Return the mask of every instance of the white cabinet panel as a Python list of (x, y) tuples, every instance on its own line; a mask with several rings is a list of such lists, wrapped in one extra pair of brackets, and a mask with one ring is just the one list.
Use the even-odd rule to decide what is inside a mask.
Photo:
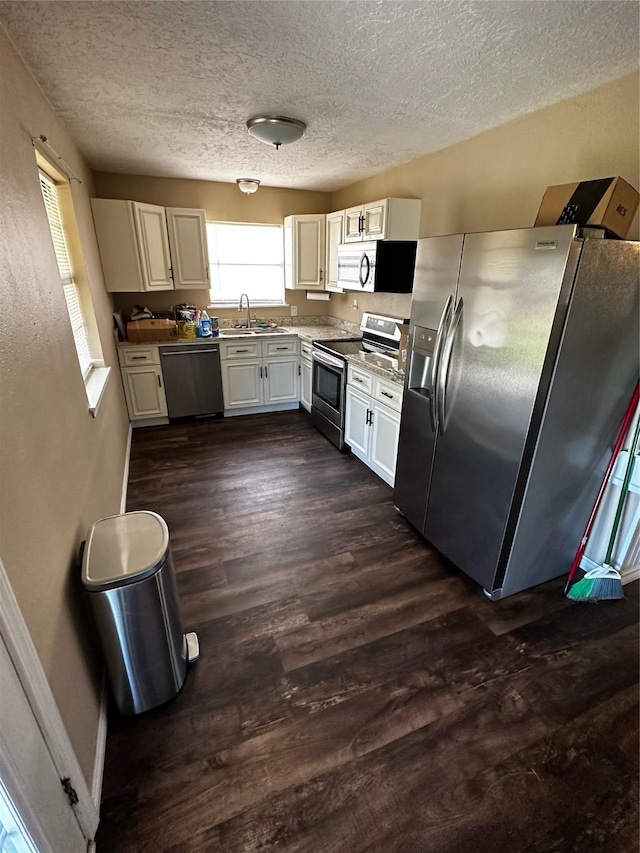
[(131, 367), (123, 368), (121, 372), (128, 409), (131, 420), (167, 416), (166, 400), (163, 386), (161, 368), (156, 365), (149, 364), (138, 367)]
[(362, 220), (364, 213), (364, 209), (362, 205), (348, 209), (345, 211), (344, 232), (344, 241), (345, 243), (362, 241)]
[(383, 201), (364, 205), (364, 230), (363, 239), (368, 240), (381, 239), (386, 235), (386, 226), (387, 200)]
[(239, 359), (238, 361), (222, 362), (222, 372), (223, 392), (225, 409), (242, 408), (263, 405), (263, 383), (262, 378), (263, 368), (261, 359)]
[(345, 243), (382, 239), (405, 240), (417, 240), (419, 235), (421, 207), (421, 201), (417, 199), (388, 198), (350, 208), (345, 211), (344, 239)]
[(120, 365), (125, 367), (130, 366), (140, 366), (144, 364), (160, 364), (159, 351), (157, 346), (147, 346), (140, 345), (124, 348), (119, 348), (118, 353)]
[(310, 412), (312, 403), (312, 362), (304, 358), (300, 358), (300, 401), (305, 409)]
[(390, 485), (394, 484), (400, 424), (400, 413), (388, 407), (377, 402), (373, 402), (371, 420), (371, 440), (369, 453), (370, 467), (383, 479)]
[(284, 219), (285, 286), (289, 289), (324, 290), (325, 236), (325, 214), (290, 215)]
[(349, 365), (346, 399), (346, 432), (345, 439), (355, 455), (391, 486), (394, 484), (403, 391), (402, 386), (383, 380), (367, 371)]
[(264, 404), (268, 405), (286, 402), (294, 402), (298, 400), (298, 357), (289, 358), (265, 359), (263, 365), (265, 384)]
[(364, 457), (368, 457), (370, 432), (369, 428), (370, 398), (347, 386), (346, 399), (345, 424), (345, 441), (353, 450), (358, 451)]
[[(137, 228), (145, 290), (162, 290), (173, 289), (173, 281), (171, 277), (171, 263), (165, 211), (164, 207), (134, 202), (134, 212)], [(116, 246), (113, 251), (118, 251)]]
[(209, 260), (207, 247), (205, 211), (200, 209), (166, 208), (166, 214), (175, 289), (209, 289)]
[(339, 292), (343, 292), (342, 288), (338, 286), (338, 246), (343, 242), (344, 232), (345, 211), (339, 211), (339, 212), (328, 214), (326, 218), (326, 250), (325, 273), (325, 289), (328, 291)]

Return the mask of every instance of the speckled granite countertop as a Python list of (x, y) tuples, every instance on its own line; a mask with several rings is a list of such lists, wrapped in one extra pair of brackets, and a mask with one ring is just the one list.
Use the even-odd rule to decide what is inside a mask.
[(404, 371), (397, 371), (397, 360), (379, 356), (374, 353), (367, 353), (364, 352), (352, 355), (347, 355), (346, 358), (348, 363), (366, 370), (386, 380), (402, 386), (405, 378)]
[(219, 336), (204, 338), (181, 338), (164, 341), (155, 341), (133, 342), (128, 341), (118, 342), (118, 348), (141, 345), (165, 346), (197, 344), (204, 345), (223, 341), (247, 339), (249, 336), (256, 339), (265, 338), (282, 337), (286, 335), (295, 335), (304, 341), (338, 339), (342, 337), (358, 337), (359, 333), (344, 331), (338, 327), (330, 325), (313, 325), (301, 326), (280, 326), (279, 330), (269, 331), (261, 331), (254, 336), (232, 334), (233, 330), (221, 328)]

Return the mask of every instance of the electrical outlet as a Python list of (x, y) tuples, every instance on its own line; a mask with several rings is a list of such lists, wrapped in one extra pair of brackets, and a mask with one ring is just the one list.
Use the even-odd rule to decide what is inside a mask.
[(358, 306), (358, 302), (357, 298), (354, 298), (352, 304), (352, 308), (355, 310), (357, 310)]
[(291, 305), (290, 308), (291, 316), (294, 317), (298, 315), (298, 306), (294, 305)]

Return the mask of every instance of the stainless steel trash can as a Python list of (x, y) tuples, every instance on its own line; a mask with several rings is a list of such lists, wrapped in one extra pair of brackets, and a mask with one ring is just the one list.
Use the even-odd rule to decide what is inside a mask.
[(170, 549), (168, 529), (164, 519), (149, 510), (121, 514), (99, 520), (90, 527), (82, 560), (82, 582), (88, 596), (103, 650), (110, 682), (118, 708), (125, 715), (141, 713), (167, 701), (177, 694), (185, 680), (189, 654), (187, 640), (183, 628)]

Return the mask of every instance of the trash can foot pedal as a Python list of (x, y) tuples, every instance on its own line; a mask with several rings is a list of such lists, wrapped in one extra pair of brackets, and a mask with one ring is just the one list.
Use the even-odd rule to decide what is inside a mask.
[(196, 632), (189, 632), (185, 634), (187, 645), (187, 654), (189, 663), (192, 663), (198, 660), (200, 651), (199, 650), (199, 642)]

